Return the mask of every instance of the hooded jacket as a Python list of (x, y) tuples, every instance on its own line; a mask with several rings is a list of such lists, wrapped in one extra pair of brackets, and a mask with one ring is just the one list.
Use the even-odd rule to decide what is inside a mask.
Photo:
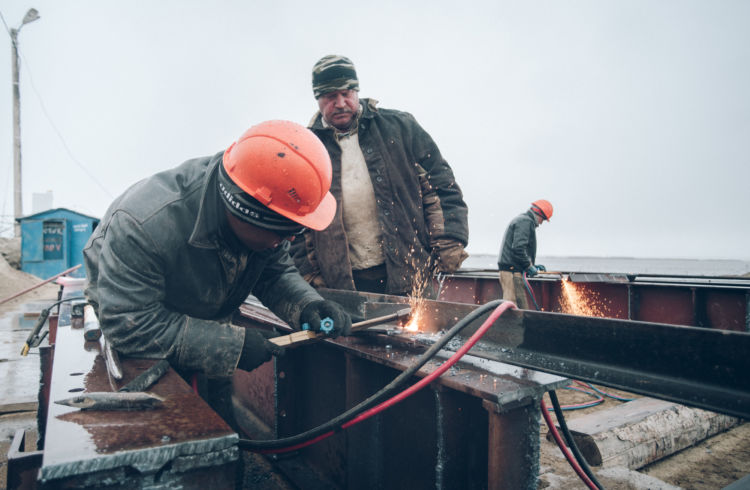
[(502, 242), (502, 247), (498, 259), (498, 265), (500, 270), (523, 272), (531, 265), (535, 263), (537, 244), (535, 231), (538, 224), (536, 216), (531, 209), (514, 218), (507, 227)]
[(229, 375), (236, 367), (242, 350), (245, 328), (229, 325), (228, 318), (251, 293), (279, 317), (291, 325), (298, 325), (300, 312), (308, 303), (322, 298), (299, 275), (288, 253), (288, 241), (275, 249), (258, 252), (246, 250), (229, 230), (216, 181), (218, 166), (222, 160), (223, 152), (210, 157), (192, 159), (173, 169), (162, 172), (135, 184), (113, 202), (86, 245), (84, 255), (88, 283), (85, 294), (96, 311), (104, 335), (118, 351), (126, 355), (149, 358), (167, 358), (176, 369), (204, 372), (209, 375)]
[[(434, 248), (442, 240), (454, 240), (465, 246), (468, 241), (468, 210), (450, 167), (429, 135), (408, 112), (376, 108), (377, 100), (361, 99), (362, 113), (359, 117), (357, 131), (361, 149), (367, 165), (374, 190), (388, 281), (385, 290), (390, 294), (402, 294), (411, 291), (415, 278), (424, 276)], [(323, 232), (309, 230), (302, 239), (292, 245), (292, 255), (303, 276), (317, 286), (351, 290), (355, 289), (349, 257), (349, 247), (342, 217), (341, 149), (336, 140), (333, 128), (324, 126), (321, 115), (318, 111), (309, 127), (325, 145), (331, 158), (333, 173), (331, 192), (337, 200), (337, 210), (333, 222)]]

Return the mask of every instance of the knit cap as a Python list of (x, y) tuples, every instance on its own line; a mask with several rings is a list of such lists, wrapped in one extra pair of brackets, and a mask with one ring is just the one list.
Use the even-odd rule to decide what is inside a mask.
[(359, 91), (359, 84), (355, 68), (351, 60), (346, 57), (338, 55), (327, 55), (322, 58), (314, 65), (312, 73), (312, 84), (314, 95), (316, 99), (327, 93), (339, 90), (352, 90)]

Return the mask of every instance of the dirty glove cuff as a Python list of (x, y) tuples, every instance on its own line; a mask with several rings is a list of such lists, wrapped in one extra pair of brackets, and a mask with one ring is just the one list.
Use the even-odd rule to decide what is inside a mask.
[(536, 267), (532, 264), (526, 270), (526, 272), (527, 276), (532, 277), (537, 275), (538, 271)]
[(442, 273), (452, 273), (458, 270), (465, 259), (468, 258), (468, 254), (464, 249), (464, 245), (459, 241), (451, 239), (441, 239), (436, 241), (433, 248), (433, 252), (437, 260), (437, 270)]
[(340, 335), (348, 336), (351, 332), (351, 317), (339, 304), (332, 301), (322, 300), (310, 302), (302, 311), (300, 317), (300, 321), (301, 329), (324, 333), (331, 337), (336, 337)]
[(268, 338), (276, 335), (274, 334), (267, 334), (262, 331), (254, 329), (246, 329), (244, 343), (237, 367), (246, 371), (250, 371), (270, 360), (272, 356), (280, 356), (284, 354), (285, 349), (269, 341)]

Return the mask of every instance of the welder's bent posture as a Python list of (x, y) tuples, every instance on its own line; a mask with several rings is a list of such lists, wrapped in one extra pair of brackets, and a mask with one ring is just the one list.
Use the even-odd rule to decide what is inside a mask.
[(506, 229), (502, 242), (502, 247), (498, 258), (499, 278), (504, 300), (513, 301), (520, 309), (528, 309), (529, 305), (526, 294), (522, 273), (526, 272), (527, 276), (534, 276), (540, 271), (547, 270), (543, 265), (535, 264), (537, 243), (536, 238), (536, 228), (545, 220), (549, 221), (553, 212), (553, 208), (550, 202), (542, 199), (533, 202), (528, 210), (514, 218)]
[(83, 251), (88, 280), (86, 296), (96, 310), (103, 333), (119, 353), (136, 357), (165, 358), (181, 373), (198, 372), (210, 376), (229, 376), (237, 367), (250, 371), (279, 352), (279, 348), (256, 330), (229, 325), (229, 317), (251, 293), (283, 320), (297, 328), (305, 322), (318, 331), (321, 318), (329, 317), (335, 321), (333, 335), (348, 334), (352, 319), (338, 304), (324, 300), (299, 274), (289, 255), (289, 238), (302, 232), (305, 227), (321, 230), (331, 222), (336, 206), (333, 196), (328, 192), (331, 180), (330, 160), (322, 143), (306, 127), (286, 121), (267, 121), (249, 129), (225, 151), (211, 157), (197, 158), (136, 183), (113, 202)]
[(292, 245), (292, 254), (301, 272), (314, 286), (394, 294), (411, 294), (418, 279), (431, 279), (430, 265), (442, 272), (455, 272), (467, 256), (464, 250), (468, 240), (467, 207), (450, 167), (427, 132), (406, 112), (377, 108), (375, 99), (358, 99), (359, 84), (354, 66), (347, 57), (330, 55), (318, 61), (313, 68), (312, 85), (319, 108), (309, 127), (324, 143), (330, 155), (333, 167), (331, 191), (338, 203), (336, 214), (330, 226), (322, 231), (312, 231)]

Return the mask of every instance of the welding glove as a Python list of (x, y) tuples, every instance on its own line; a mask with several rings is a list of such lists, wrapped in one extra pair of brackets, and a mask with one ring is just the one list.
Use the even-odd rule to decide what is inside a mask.
[(281, 356), (286, 352), (284, 348), (269, 341), (268, 339), (276, 336), (275, 332), (267, 332), (263, 330), (248, 328), (245, 332), (245, 337), (241, 354), (237, 367), (246, 371), (250, 371), (270, 360), (272, 356)]
[(459, 241), (452, 239), (438, 239), (433, 246), (433, 255), (435, 256), (437, 265), (437, 271), (441, 273), (452, 273), (458, 270), (465, 259), (468, 258), (468, 253), (464, 249), (464, 245)]
[(302, 328), (324, 333), (330, 337), (345, 336), (351, 334), (351, 327), (352, 323), (350, 315), (337, 303), (325, 300), (320, 300), (309, 303), (302, 311), (300, 317), (300, 324)]
[(545, 272), (547, 271), (545, 266), (540, 264), (535, 264), (535, 266), (538, 272)]
[(525, 271), (527, 276), (530, 277), (536, 276), (538, 273), (538, 269), (532, 263)]

